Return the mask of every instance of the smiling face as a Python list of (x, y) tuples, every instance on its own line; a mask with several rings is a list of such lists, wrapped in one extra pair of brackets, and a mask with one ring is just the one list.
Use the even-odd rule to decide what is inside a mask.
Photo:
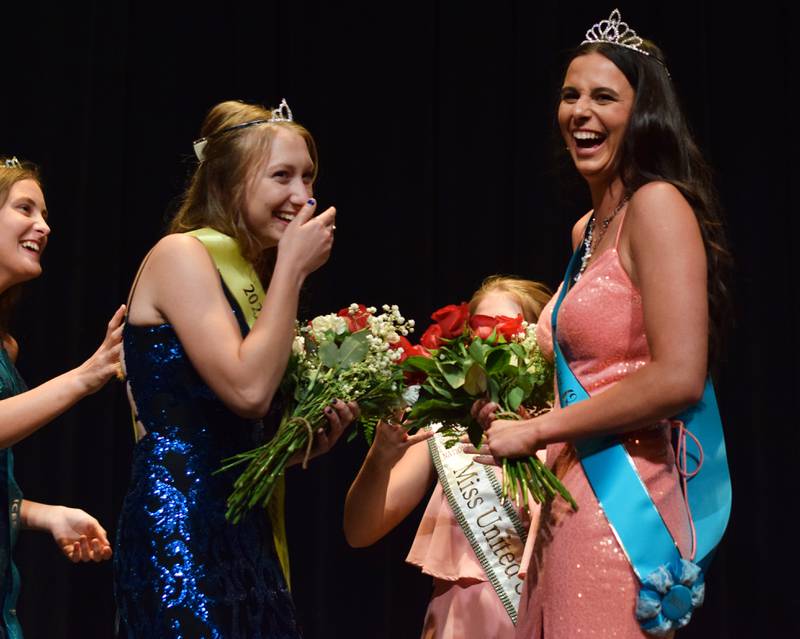
[(249, 230), (258, 240), (264, 249), (277, 246), (285, 228), (313, 194), (314, 165), (305, 141), (299, 134), (285, 127), (279, 127), (270, 145), (269, 156), (264, 164), (257, 172), (250, 183), (245, 201), (244, 220)]
[(46, 245), (50, 229), (46, 222), (47, 212), (43, 194), (39, 185), (34, 179), (24, 179), (14, 183), (8, 192), (8, 196), (0, 209), (0, 290), (4, 290), (13, 285), (36, 277), (41, 274), (40, 257)]
[(623, 73), (611, 60), (596, 52), (575, 57), (568, 67), (563, 84), (558, 112), (559, 127), (577, 169), (588, 182), (611, 182), (617, 173), (619, 153), (631, 112), (635, 96), (634, 90)]

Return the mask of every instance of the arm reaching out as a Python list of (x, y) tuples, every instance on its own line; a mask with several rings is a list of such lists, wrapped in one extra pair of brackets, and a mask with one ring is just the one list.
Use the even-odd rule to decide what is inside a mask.
[(381, 421), (376, 428), (375, 438), (364, 462), (346, 497), (344, 517), (344, 530), (347, 541), (352, 547), (363, 547), (373, 544), (399, 524), (421, 501), (434, 478), (434, 470), (427, 447), (415, 445), (433, 436), (432, 431), (422, 431), (410, 436), (402, 426)]
[(84, 397), (97, 391), (118, 371), (121, 347), (122, 323), (126, 307), (121, 305), (109, 322), (104, 340), (96, 352), (80, 366), (48, 381), (35, 388), (20, 394), (0, 401), (0, 447), (6, 448), (23, 439), (64, 412)]

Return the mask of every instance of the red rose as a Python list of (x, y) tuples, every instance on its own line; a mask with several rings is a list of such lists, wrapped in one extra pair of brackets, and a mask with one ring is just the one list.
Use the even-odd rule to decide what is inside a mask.
[(434, 350), (440, 348), (442, 344), (442, 327), (438, 324), (432, 324), (425, 332), (420, 339), (420, 344), (428, 350)]
[(489, 338), (498, 323), (498, 318), (490, 316), (477, 314), (479, 315), (472, 315), (469, 320), (469, 326), (472, 332), (475, 336), (485, 340)]
[(352, 313), (349, 308), (345, 308), (338, 311), (337, 315), (346, 319), (349, 332), (354, 333), (367, 327), (369, 318), (371, 314), (367, 311), (366, 306), (362, 304), (358, 304), (358, 310)]
[[(424, 347), (420, 345), (412, 345), (407, 338), (401, 336), (399, 342), (390, 346), (394, 349), (400, 349), (402, 352), (400, 359), (396, 362), (400, 364), (410, 357), (417, 356), (430, 357), (429, 351)], [(425, 381), (426, 377), (425, 373), (418, 371), (406, 371), (404, 374), (405, 383), (409, 386), (417, 384), (421, 384)]]
[(497, 321), (496, 328), (498, 335), (502, 335), (507, 341), (512, 341), (515, 336), (523, 330), (522, 325), (524, 320), (522, 314), (520, 314), (513, 318), (505, 316), (496, 316)]
[(391, 349), (399, 349), (402, 351), (401, 356), (397, 363), (401, 363), (410, 357), (417, 356), (430, 357), (430, 353), (424, 346), (418, 345), (412, 345), (406, 337), (400, 336), (399, 342), (391, 345)]
[(457, 306), (455, 305), (448, 305), (434, 312), (431, 317), (441, 328), (441, 336), (446, 339), (452, 339), (460, 336), (463, 332), (469, 316), (468, 304), (463, 303)]

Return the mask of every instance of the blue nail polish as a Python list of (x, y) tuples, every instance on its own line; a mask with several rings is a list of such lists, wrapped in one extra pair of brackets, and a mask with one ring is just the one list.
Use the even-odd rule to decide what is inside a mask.
[(315, 201), (312, 197), (312, 199), (309, 199), (307, 202), (308, 205), (312, 205), (312, 207), (315, 203)]

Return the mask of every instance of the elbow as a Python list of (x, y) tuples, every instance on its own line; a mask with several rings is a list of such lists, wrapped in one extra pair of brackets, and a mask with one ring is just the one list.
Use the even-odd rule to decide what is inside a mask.
[(363, 548), (372, 545), (379, 537), (370, 534), (370, 531), (364, 527), (364, 517), (359, 517), (348, 508), (348, 504), (346, 502), (343, 520), (343, 530), (346, 541), (351, 548)]
[(352, 548), (364, 548), (373, 544), (375, 540), (366, 535), (359, 532), (360, 531), (353, 530), (345, 524), (344, 529), (344, 535), (348, 545)]
[(266, 394), (262, 391), (257, 393), (254, 389), (243, 389), (235, 393), (226, 403), (229, 409), (239, 416), (246, 419), (260, 419), (264, 417), (269, 410), (272, 399), (272, 393)]
[(705, 386), (705, 378), (697, 375), (687, 375), (674, 379), (670, 385), (669, 400), (668, 402), (673, 410), (671, 412), (676, 413), (695, 405), (702, 399)]
[(227, 402), (228, 407), (241, 418), (248, 419), (260, 419), (266, 415), (272, 402), (272, 397), (259, 397), (240, 394), (233, 401)]

